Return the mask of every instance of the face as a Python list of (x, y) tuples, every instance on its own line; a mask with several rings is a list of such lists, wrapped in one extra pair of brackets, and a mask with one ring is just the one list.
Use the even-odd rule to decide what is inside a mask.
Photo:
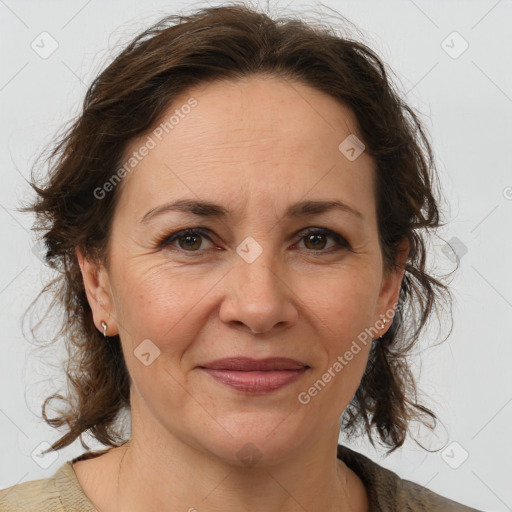
[[(132, 412), (157, 435), (178, 440), (236, 464), (240, 459), (239, 450), (251, 442), (266, 462), (280, 460), (335, 428), (358, 387), (367, 362), (371, 338), (381, 336), (389, 326), (403, 274), (384, 270), (378, 237), (374, 183), (375, 163), (365, 151), (353, 160), (337, 147), (352, 133), (362, 140), (354, 114), (333, 99), (301, 83), (257, 76), (234, 82), (216, 82), (186, 91), (163, 117), (166, 121), (177, 108), (180, 113), (170, 130), (151, 131), (129, 144), (126, 158), (153, 139), (156, 143), (125, 178), (114, 217), (109, 247), (111, 262), (108, 269), (100, 266), (93, 280), (93, 265), (78, 254), (96, 326), (101, 332), (101, 320), (108, 321), (108, 336), (119, 334), (131, 379)], [(298, 369), (254, 373), (212, 370), (211, 361), (240, 357), (256, 359), (289, 358), (299, 362)], [(202, 207), (158, 210), (161, 206), (180, 200), (213, 203), (216, 208)], [(318, 204), (336, 201), (347, 207), (321, 208)], [(180, 108), (192, 98), (197, 102), (192, 108)], [(304, 207), (303, 202), (318, 202), (316, 207)], [(386, 327), (379, 321), (385, 315)]]

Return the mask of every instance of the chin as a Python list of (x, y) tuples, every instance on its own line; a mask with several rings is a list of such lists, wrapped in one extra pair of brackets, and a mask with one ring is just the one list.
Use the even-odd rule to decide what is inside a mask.
[(225, 424), (226, 431), (212, 433), (202, 432), (207, 442), (200, 441), (200, 445), (215, 456), (229, 464), (240, 467), (258, 467), (278, 464), (287, 460), (300, 450), (308, 441), (308, 435), (314, 435), (314, 432), (303, 432), (303, 423), (296, 424), (297, 428), (301, 428), (302, 432), (290, 431), (290, 425), (283, 422), (287, 412), (279, 415), (272, 415), (271, 419), (260, 414), (260, 424), (254, 424), (254, 419), (246, 420), (240, 417), (236, 425), (230, 424)]

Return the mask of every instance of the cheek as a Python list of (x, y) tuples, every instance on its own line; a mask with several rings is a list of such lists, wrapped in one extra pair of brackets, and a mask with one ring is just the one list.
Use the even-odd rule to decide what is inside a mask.
[(324, 394), (326, 401), (333, 400), (337, 403), (347, 403), (355, 393), (366, 367), (373, 337), (367, 330), (372, 325), (377, 291), (370, 272), (363, 272), (361, 268), (357, 269), (353, 268), (352, 271), (340, 272), (339, 278), (323, 281), (321, 289), (314, 294), (308, 305), (318, 320), (319, 342), (322, 346), (324, 354), (313, 380), (320, 379), (319, 388), (324, 384), (331, 390)]
[(177, 268), (153, 267), (148, 269), (141, 267), (127, 266), (129, 270), (120, 275), (116, 289), (116, 295), (121, 298), (120, 303), (115, 305), (123, 326), (129, 336), (155, 337), (155, 343), (172, 343), (185, 326), (190, 324), (189, 318), (194, 315), (194, 310), (214, 283), (213, 279), (203, 275), (198, 277), (189, 271), (185, 272)]
[(378, 287), (370, 269), (358, 268), (353, 266), (343, 269), (333, 277), (317, 280), (315, 287), (306, 278), (302, 280), (304, 288), (298, 289), (297, 293), (305, 303), (315, 314), (326, 338), (331, 340), (330, 346), (334, 344), (338, 350), (342, 350), (346, 343), (357, 336), (372, 324), (374, 319), (375, 309), (378, 293)]
[(121, 340), (128, 370), (136, 387), (140, 389), (143, 396), (152, 396), (162, 389), (166, 389), (165, 397), (173, 397), (175, 402), (182, 394), (183, 376), (179, 367), (183, 355), (197, 337), (200, 323), (197, 319), (200, 300), (207, 292), (197, 284), (210, 279), (197, 280), (191, 279), (190, 275), (185, 275), (160, 268), (147, 271), (141, 268), (136, 269), (132, 266), (119, 280), (115, 292), (117, 297), (116, 310)]
[(323, 356), (299, 398), (300, 403), (307, 404), (312, 415), (336, 421), (351, 401), (359, 386), (367, 364), (373, 336), (365, 331), (371, 324), (374, 299), (369, 286), (363, 286), (356, 280), (347, 280), (343, 285), (329, 286), (317, 299), (314, 312), (319, 319), (319, 341), (323, 350)]
[(182, 355), (197, 336), (198, 323), (193, 321), (195, 309), (204, 293), (196, 281), (192, 287), (190, 275), (179, 275), (179, 271), (155, 267), (150, 270), (132, 265), (118, 278), (116, 310), (120, 318), (119, 327), (126, 363), (134, 386), (149, 408), (153, 408), (158, 404), (158, 408), (153, 411), (154, 416), (172, 407), (183, 407), (183, 374), (178, 370)]

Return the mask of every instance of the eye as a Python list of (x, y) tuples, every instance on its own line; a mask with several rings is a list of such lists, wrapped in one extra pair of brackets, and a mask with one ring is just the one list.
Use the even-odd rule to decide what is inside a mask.
[[(301, 241), (304, 240), (304, 244), (306, 248), (315, 252), (332, 252), (340, 250), (340, 247), (351, 251), (351, 247), (344, 237), (333, 231), (322, 228), (310, 228), (306, 231), (301, 233)], [(325, 238), (332, 238), (335, 242), (335, 246), (329, 250), (324, 250), (326, 245)]]
[(211, 242), (211, 240), (204, 230), (195, 228), (182, 230), (165, 237), (158, 243), (158, 246), (163, 248), (173, 244), (176, 240), (178, 242), (179, 248), (187, 252), (197, 252), (201, 248), (202, 242), (201, 238), (203, 237)]
[[(312, 252), (325, 253), (335, 252), (341, 250), (352, 250), (351, 246), (344, 237), (333, 231), (323, 228), (309, 228), (305, 231), (299, 232), (300, 238), (299, 242), (304, 241), (306, 249)], [(212, 242), (207, 230), (199, 228), (189, 228), (164, 236), (157, 244), (157, 248), (166, 248), (171, 246), (180, 251), (196, 255), (199, 255), (207, 249), (201, 247), (204, 238), (209, 241)], [(335, 241), (334, 245), (325, 250), (326, 244), (325, 239), (330, 239)], [(176, 241), (178, 245), (175, 245)]]

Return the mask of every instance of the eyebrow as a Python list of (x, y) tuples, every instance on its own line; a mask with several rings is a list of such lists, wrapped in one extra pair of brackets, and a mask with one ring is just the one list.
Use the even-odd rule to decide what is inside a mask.
[[(151, 209), (144, 215), (140, 221), (142, 223), (146, 223), (157, 216), (170, 211), (176, 211), (191, 214), (202, 217), (227, 218), (231, 212), (224, 207), (213, 202), (188, 199), (182, 199), (173, 202), (167, 203)], [(360, 220), (365, 220), (362, 213), (343, 202), (338, 200), (311, 200), (296, 203), (288, 207), (284, 216), (286, 218), (299, 218), (316, 215), (336, 210), (348, 213)]]

